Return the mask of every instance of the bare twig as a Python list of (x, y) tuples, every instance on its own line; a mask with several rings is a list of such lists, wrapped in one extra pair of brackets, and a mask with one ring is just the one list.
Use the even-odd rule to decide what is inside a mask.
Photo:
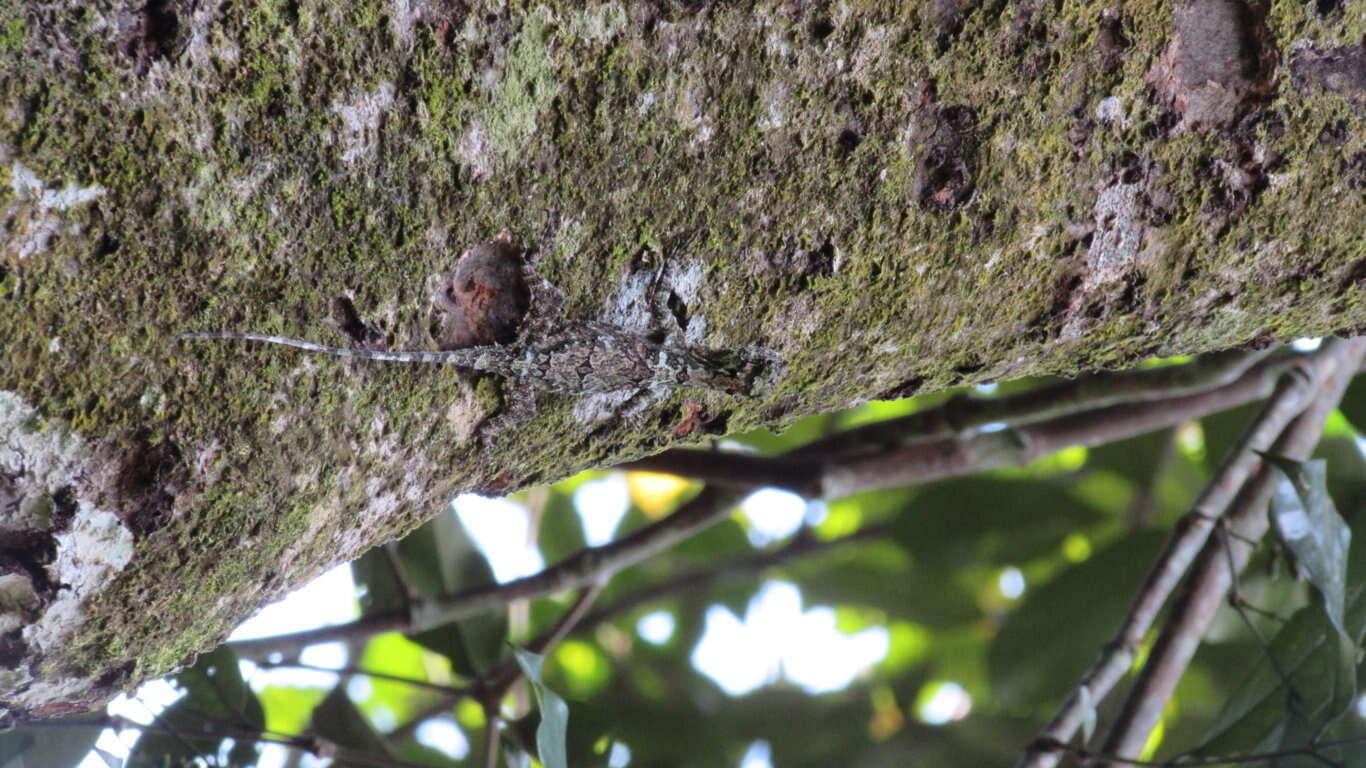
[[(1255, 456), (1256, 472), (1247, 482), (1226, 519), (1229, 529), (1238, 535), (1229, 537), (1230, 554), (1226, 556), (1219, 541), (1206, 542), (1181, 598), (1165, 625), (1108, 738), (1104, 752), (1123, 757), (1137, 756), (1141, 750), (1230, 587), (1235, 574), (1241, 571), (1270, 524), (1265, 509), (1274, 491), (1277, 476), (1273, 468)], [(1325, 343), (1316, 357), (1314, 378), (1317, 388), (1305, 411), (1288, 426), (1271, 447), (1269, 452), (1299, 460), (1307, 459), (1321, 436), (1325, 420), (1339, 402), (1366, 349), (1366, 338), (1349, 341), (1333, 340)]]
[(470, 694), (473, 689), (469, 686), (451, 686), (413, 678), (367, 670), (352, 666), (346, 666), (338, 668), (327, 667), (291, 661), (281, 661), (261, 660), (254, 663), (264, 669), (285, 668), (301, 669), (331, 673), (343, 677), (364, 677), (394, 682), (458, 697)]
[(1215, 523), (1249, 477), (1262, 465), (1256, 451), (1267, 451), (1289, 423), (1299, 415), (1318, 383), (1325, 380), (1336, 368), (1343, 345), (1330, 341), (1311, 358), (1300, 360), (1281, 377), (1273, 395), (1227, 457), (1175, 531), (1139, 591), (1119, 630), (1052, 720), (1016, 764), (1017, 768), (1053, 768), (1062, 755), (1054, 749), (1042, 749), (1041, 745), (1066, 743), (1085, 719), (1089, 708), (1104, 698), (1131, 665), (1142, 640), (1164, 602), (1206, 542)]
[(680, 592), (698, 592), (717, 583), (752, 574), (794, 559), (816, 555), (847, 545), (884, 537), (891, 531), (891, 525), (885, 523), (866, 527), (836, 539), (823, 540), (812, 537), (794, 537), (791, 542), (781, 547), (704, 568), (693, 569), (677, 575), (662, 583), (637, 590), (600, 607), (585, 617), (579, 628), (587, 629), (646, 604)]
[(24, 728), (107, 728), (115, 730), (131, 729), (149, 733), (162, 733), (193, 741), (219, 741), (228, 738), (243, 742), (262, 744), (274, 744), (320, 757), (330, 757), (341, 761), (372, 766), (376, 768), (428, 768), (423, 765), (386, 756), (363, 752), (310, 736), (278, 734), (251, 728), (215, 724), (212, 730), (182, 731), (159, 724), (141, 724), (115, 714), (69, 720), (39, 720), (24, 723)]
[[(599, 582), (590, 585), (582, 591), (568, 612), (549, 630), (527, 644), (527, 649), (539, 655), (545, 655), (551, 652), (584, 618), (606, 584)], [(521, 677), (521, 671), (515, 660), (510, 657), (503, 660), (498, 667), (481, 686), (481, 696), (497, 700), (501, 699), (507, 691)]]
[(434, 628), (450, 622), (496, 610), (515, 600), (538, 598), (605, 580), (622, 569), (655, 556), (727, 516), (741, 495), (737, 492), (705, 487), (700, 493), (669, 516), (613, 542), (597, 547), (587, 547), (536, 574), (504, 583), (478, 587), (449, 596), (415, 601), (411, 613), (391, 612), (377, 614), (349, 623), (289, 634), (235, 642), (231, 645), (241, 658), (257, 659), (280, 653), (287, 655), (311, 644), (355, 637), (368, 637), (388, 631), (416, 632)]
[(398, 611), (375, 614), (350, 622), (287, 634), (232, 642), (228, 645), (243, 659), (258, 661), (279, 653), (287, 658), (314, 644), (327, 642), (365, 639), (391, 631), (410, 631), (412, 625), (407, 613)]
[(1264, 376), (1289, 363), (1297, 354), (1286, 350), (1277, 351), (1273, 357), (1270, 349), (1256, 352), (1230, 351), (1207, 354), (1185, 364), (1127, 371), (1084, 374), (1074, 379), (1006, 396), (984, 397), (968, 392), (956, 396), (939, 405), (904, 417), (879, 422), (836, 434), (803, 447), (799, 454), (809, 456), (841, 456), (884, 450), (890, 446), (962, 436), (992, 424), (1018, 426), (1119, 404), (1171, 399), (1225, 386), (1249, 373), (1254, 366), (1261, 368)]
[(908, 485), (1028, 463), (1071, 446), (1094, 446), (1161, 429), (1269, 396), (1276, 380), (1274, 374), (1299, 364), (1303, 358), (1276, 357), (1249, 368), (1241, 377), (1221, 386), (1164, 400), (1153, 398), (1077, 412), (995, 431), (911, 441), (876, 452), (825, 459), (814, 457), (801, 449), (788, 455), (773, 458), (717, 452), (676, 450), (621, 465), (625, 468), (676, 473), (732, 487), (778, 487), (809, 496), (836, 498), (857, 492)]
[[(472, 695), (484, 702), (486, 708), (497, 704), (520, 676), (520, 668), (512, 657), (504, 659), (487, 677), (468, 690), (454, 691), (435, 702), (386, 734), (388, 739), (402, 739), (410, 735), (426, 720), (445, 713), (460, 698), (466, 695)], [(551, 629), (526, 645), (528, 649), (540, 655), (548, 654), (579, 624), (606, 584), (595, 583), (583, 590), (571, 607)]]
[[(569, 633), (585, 631), (641, 605), (681, 591), (697, 591), (718, 582), (756, 572), (792, 559), (823, 553), (844, 545), (875, 539), (887, 535), (891, 528), (890, 524), (878, 524), (832, 540), (821, 540), (808, 537), (795, 538), (788, 544), (772, 551), (759, 553), (708, 568), (696, 569), (678, 575), (666, 582), (638, 590), (569, 622), (580, 604), (587, 608), (583, 595), (576, 605), (557, 626), (527, 645), (537, 653), (545, 654)], [(424, 709), (388, 734), (389, 738), (399, 739), (411, 734), (424, 721), (446, 713), (459, 697), (447, 696)], [(498, 680), (517, 670), (512, 660), (505, 660), (490, 678)]]
[(484, 764), (485, 768), (497, 768), (497, 762), (500, 744), (499, 739), (499, 717), (496, 705), (491, 707), (486, 707), (485, 713), (486, 717), (485, 738), (485, 759)]

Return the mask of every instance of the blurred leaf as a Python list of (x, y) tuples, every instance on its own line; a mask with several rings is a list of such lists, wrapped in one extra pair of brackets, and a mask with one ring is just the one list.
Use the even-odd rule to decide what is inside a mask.
[(539, 707), (541, 719), (536, 733), (539, 758), (546, 768), (568, 768), (566, 743), (567, 739), (568, 707), (560, 696), (544, 685), (542, 678), (543, 657), (523, 649), (514, 647), (513, 651), (518, 664), (527, 678), (535, 694)]
[(1300, 463), (1279, 462), (1275, 464), (1286, 477), (1277, 486), (1271, 504), (1271, 515), (1277, 536), (1306, 570), (1309, 579), (1322, 597), (1325, 611), (1333, 624), (1345, 638), (1348, 634), (1345, 624), (1345, 597), (1348, 548), (1351, 540), (1351, 531), (1338, 513), (1327, 491), (1325, 462), (1321, 459)]
[(753, 549), (743, 528), (732, 516), (725, 519), (687, 539), (673, 549), (671, 554), (680, 559), (706, 564), (713, 564), (719, 559), (751, 553)]
[(1325, 459), (1327, 463), (1327, 482), (1329, 494), (1344, 518), (1350, 523), (1355, 523), (1356, 517), (1366, 510), (1366, 460), (1356, 438), (1338, 435), (1321, 438), (1313, 457)]
[[(176, 676), (176, 684), (187, 692), (163, 711), (155, 722), (175, 733), (146, 732), (139, 738), (129, 757), (128, 768), (149, 768), (161, 766), (166, 759), (187, 761), (198, 755), (218, 755), (218, 744), (227, 736), (221, 735), (221, 727), (259, 731), (265, 727), (264, 711), (259, 700), (241, 676), (236, 655), (229, 646), (223, 645), (210, 652), (201, 655), (193, 666), (183, 670)], [(256, 763), (257, 746), (249, 740), (237, 739), (227, 757), (231, 766), (250, 766)], [(216, 734), (208, 738), (195, 735), (206, 732)]]
[(278, 733), (291, 734), (302, 732), (308, 723), (313, 710), (327, 693), (325, 688), (269, 685), (260, 690), (259, 697), (265, 712), (267, 730)]
[(349, 563), (353, 581), (358, 589), (361, 617), (405, 609), (407, 605), (407, 600), (394, 577), (389, 558), (382, 545), (371, 549), (359, 558)]
[(1342, 400), (1339, 405), (1339, 409), (1343, 414), (1359, 432), (1366, 432), (1366, 378), (1356, 377), (1349, 385)]
[(1207, 469), (1211, 472), (1218, 467), (1228, 453), (1237, 443), (1249, 425), (1262, 408), (1262, 403), (1253, 403), (1207, 416), (1200, 421), (1205, 443), (1205, 462)]
[(628, 472), (626, 476), (631, 500), (649, 519), (659, 519), (677, 507), (684, 497), (698, 485), (695, 481), (671, 475), (646, 472)]
[[(493, 583), (495, 579), (487, 560), (469, 537), (453, 510), (447, 509), (400, 541), (396, 548), (405, 577), (419, 597), (434, 598)], [(507, 635), (507, 617), (504, 611), (474, 617), (428, 631), (409, 635), (412, 640), (448, 658), (457, 674), (474, 678), (498, 661)], [(361, 602), (363, 616), (402, 610), (407, 606), (406, 596), (395, 577), (388, 555), (378, 546), (351, 564), (353, 580), (365, 589)]]
[[(480, 551), (469, 537), (454, 510), (448, 507), (397, 543), (397, 547), (405, 574), (414, 589), (422, 596), (441, 596), (465, 588), (493, 582), (492, 573)], [(488, 581), (473, 585), (461, 578), (466, 575), (465, 566), (469, 560), (485, 561), (483, 570), (489, 573)]]
[(46, 727), (20, 728), (0, 734), (0, 768), (75, 768), (93, 747), (102, 729), (100, 725), (80, 726), (81, 717), (62, 718), (60, 728), (51, 723)]
[[(838, 426), (840, 430), (847, 430), (868, 424), (906, 416), (924, 409), (928, 402), (928, 398), (908, 398), (897, 400), (872, 400), (839, 413)], [(941, 400), (946, 398), (941, 396)]]
[(398, 759), (410, 763), (438, 768), (453, 767), (467, 765), (468, 763), (456, 760), (442, 751), (410, 739), (390, 746)]
[(802, 589), (808, 603), (832, 605), (859, 605), (879, 608), (889, 616), (933, 627), (946, 627), (974, 622), (982, 617), (974, 597), (955, 582), (955, 572), (928, 564), (912, 563), (893, 541), (877, 541), (843, 547), (822, 555), (802, 559), (785, 565), (784, 569)]
[(1054, 484), (1024, 479), (981, 477), (937, 482), (925, 488), (894, 521), (893, 536), (914, 558), (944, 569), (988, 562), (1006, 565), (1019, 564), (1055, 552), (1068, 534), (1104, 521), (1102, 515)]
[(1147, 531), (1131, 534), (1099, 551), (1082, 563), (1064, 569), (1050, 581), (1027, 591), (1019, 606), (1007, 616), (989, 651), (989, 671), (993, 696), (1006, 706), (1036, 709), (1068, 692), (1107, 642), (1126, 611), (1130, 600), (1164, 543), (1164, 533)]
[(580, 517), (573, 503), (574, 491), (563, 492), (556, 485), (549, 488), (549, 496), (541, 509), (537, 537), (538, 547), (546, 563), (556, 563), (586, 546), (585, 535)]
[[(365, 754), (393, 759), (395, 755), (381, 735), (373, 728), (369, 721), (355, 706), (346, 693), (344, 684), (340, 684), (329, 692), (313, 711), (310, 728), (311, 732), (339, 746)], [(338, 768), (367, 768), (372, 764), (339, 759), (334, 765)]]
[(611, 662), (594, 644), (575, 639), (566, 639), (555, 648), (550, 657), (552, 664), (551, 671), (558, 671), (568, 695), (576, 699), (585, 699), (599, 691), (607, 682), (611, 674)]
[[(448, 663), (431, 657), (438, 654), (398, 633), (385, 633), (369, 639), (360, 655), (358, 666), (368, 671), (410, 679), (447, 682), (449, 677)], [(369, 693), (363, 700), (354, 701), (363, 713), (374, 718), (383, 711), (399, 722), (405, 722), (435, 702), (442, 695), (434, 691), (418, 688), (400, 681), (371, 677), (365, 677)], [(434, 660), (440, 664), (440, 668), (432, 669)]]

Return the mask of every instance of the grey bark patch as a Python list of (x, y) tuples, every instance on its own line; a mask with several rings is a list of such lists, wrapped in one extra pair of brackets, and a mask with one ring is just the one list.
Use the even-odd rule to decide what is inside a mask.
[(340, 139), (342, 149), (341, 160), (350, 166), (374, 154), (378, 146), (385, 115), (395, 102), (395, 86), (389, 82), (382, 82), (373, 91), (357, 90), (350, 95), (349, 101), (332, 103), (332, 111), (338, 115), (343, 123)]
[[(59, 419), (44, 418), (17, 394), (0, 391), (0, 569), (5, 574), (0, 585), (0, 629), (6, 638), (0, 662), (0, 709), (40, 715), (49, 707), (66, 707), (79, 700), (94, 701), (110, 693), (83, 679), (56, 679), (33, 683), (32, 667), (46, 654), (57, 654), (86, 620), (85, 608), (134, 557), (134, 534), (115, 513), (79, 497), (72, 491), (96, 483), (103, 464), (82, 438)], [(159, 486), (164, 478), (158, 474), (151, 481), (162, 493), (174, 486)]]
[(0, 211), (0, 248), (15, 255), (20, 260), (48, 252), (52, 239), (79, 232), (79, 221), (71, 219), (71, 209), (90, 203), (105, 193), (105, 188), (97, 184), (79, 186), (72, 182), (60, 187), (43, 181), (34, 171), (18, 160), (13, 160), (10, 170), (10, 184), (13, 202), (6, 210)]
[(1366, 47), (1359, 46), (1345, 46), (1323, 50), (1307, 47), (1297, 50), (1290, 59), (1290, 67), (1293, 81), (1299, 90), (1319, 89), (1328, 92), (1341, 94), (1358, 103), (1366, 102)]
[(1257, 10), (1242, 0), (1196, 0), (1176, 7), (1173, 13), (1173, 35), (1165, 52), (1146, 78), (1162, 100), (1178, 117), (1177, 129), (1199, 131), (1227, 128), (1267, 99), (1273, 91), (1277, 54), (1267, 29)]

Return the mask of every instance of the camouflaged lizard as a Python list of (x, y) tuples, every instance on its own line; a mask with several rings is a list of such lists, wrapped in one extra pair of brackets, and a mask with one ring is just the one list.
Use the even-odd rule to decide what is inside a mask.
[(501, 345), (478, 346), (440, 351), (404, 350), (371, 350), (334, 347), (295, 339), (256, 333), (217, 332), (180, 334), (176, 340), (247, 340), (288, 346), (341, 358), (459, 366), (507, 376), (542, 391), (563, 394), (587, 394), (647, 389), (656, 391), (688, 386), (738, 396), (755, 396), (769, 389), (779, 369), (775, 356), (762, 350), (724, 350), (671, 342), (660, 343), (643, 334), (627, 331), (605, 323), (580, 323), (541, 338)]

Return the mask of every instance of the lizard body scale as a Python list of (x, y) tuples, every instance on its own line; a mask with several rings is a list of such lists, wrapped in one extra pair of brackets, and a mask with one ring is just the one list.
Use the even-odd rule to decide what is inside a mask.
[(655, 390), (682, 387), (694, 387), (743, 396), (755, 394), (771, 378), (775, 362), (770, 354), (751, 350), (721, 350), (693, 345), (658, 343), (646, 336), (601, 323), (583, 323), (534, 341), (436, 351), (416, 350), (368, 350), (328, 346), (302, 340), (257, 333), (222, 332), (188, 333), (177, 336), (177, 340), (242, 340), (282, 345), (340, 358), (459, 366), (510, 377), (541, 391), (563, 394), (592, 394), (645, 388)]

